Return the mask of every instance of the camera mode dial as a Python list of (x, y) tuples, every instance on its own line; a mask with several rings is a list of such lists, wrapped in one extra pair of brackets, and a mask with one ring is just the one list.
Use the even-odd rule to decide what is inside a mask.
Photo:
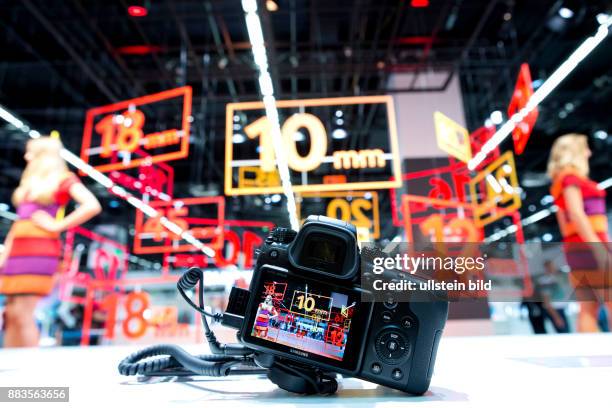
[(292, 242), (296, 236), (297, 232), (293, 230), (288, 228), (277, 227), (272, 230), (272, 232), (266, 239), (266, 243), (272, 243), (274, 242), (282, 244), (288, 244)]

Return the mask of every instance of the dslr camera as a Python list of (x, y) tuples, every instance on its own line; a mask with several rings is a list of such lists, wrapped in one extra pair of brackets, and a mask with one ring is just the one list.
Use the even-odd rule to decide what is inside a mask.
[[(309, 216), (299, 232), (284, 228), (275, 228), (260, 249), (249, 291), (242, 294), (242, 319), (234, 327), (239, 328), (238, 338), (243, 345), (271, 358), (295, 363), (297, 367), (313, 367), (320, 370), (358, 378), (406, 392), (419, 395), (426, 392), (430, 383), (438, 346), (447, 317), (448, 302), (432, 297), (431, 301), (397, 302), (390, 298), (385, 301), (375, 302), (373, 294), (360, 286), (362, 279), (368, 279), (366, 248), (360, 254), (355, 227), (351, 224), (323, 216)], [(237, 301), (230, 297), (230, 306)]]

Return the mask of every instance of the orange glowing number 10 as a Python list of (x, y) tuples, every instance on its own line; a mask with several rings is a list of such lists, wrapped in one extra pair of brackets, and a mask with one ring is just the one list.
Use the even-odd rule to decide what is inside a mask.
[[(313, 115), (308, 113), (301, 113), (293, 115), (286, 120), (282, 126), (281, 130), (283, 145), (285, 151), (287, 155), (288, 166), (294, 171), (303, 172), (310, 171), (318, 167), (321, 163), (327, 151), (327, 134), (324, 126), (320, 119)], [(261, 167), (264, 172), (271, 172), (276, 169), (275, 162), (274, 141), (272, 137), (272, 126), (267, 116), (263, 116), (244, 128), (246, 134), (251, 140), (259, 137), (260, 143), (260, 153)], [(310, 139), (310, 150), (306, 156), (301, 156), (297, 150), (294, 138), (294, 136), (300, 128), (305, 128), (308, 132)]]
[[(107, 115), (95, 125), (95, 131), (101, 135), (101, 157), (110, 157), (114, 151), (123, 151), (132, 152), (137, 149), (144, 135), (142, 130), (145, 120), (145, 116), (143, 112), (139, 110), (128, 110), (119, 115), (111, 114)], [(115, 149), (112, 148), (114, 143), (116, 143)]]

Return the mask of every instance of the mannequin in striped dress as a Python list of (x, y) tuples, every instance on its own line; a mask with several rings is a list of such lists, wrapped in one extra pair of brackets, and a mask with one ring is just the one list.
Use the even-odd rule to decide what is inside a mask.
[(612, 302), (610, 298), (612, 280), (610, 242), (606, 212), (605, 191), (588, 177), (589, 169), (588, 160), (591, 155), (586, 136), (577, 134), (568, 134), (558, 138), (553, 145), (548, 165), (548, 174), (552, 179), (551, 194), (558, 209), (557, 216), (562, 237), (564, 250), (567, 262), (571, 269), (569, 278), (580, 306), (577, 325), (578, 332), (589, 332), (598, 331), (598, 315), (601, 303), (605, 303), (611, 312)]
[[(12, 225), (4, 244), (4, 250), (0, 256), (0, 293), (7, 297), (4, 314), (4, 347), (29, 347), (38, 345), (39, 332), (34, 319), (34, 311), (40, 298), (49, 294), (53, 288), (55, 275), (59, 265), (60, 247), (60, 233), (85, 222), (101, 211), (100, 204), (92, 194), (67, 167), (60, 155), (62, 146), (59, 140), (51, 137), (41, 137), (28, 142), (25, 155), (27, 165), (23, 173), (18, 187), (13, 194), (13, 202), (17, 210), (18, 219)], [(79, 206), (63, 219), (58, 220), (56, 216), (60, 207), (65, 206), (72, 198)]]

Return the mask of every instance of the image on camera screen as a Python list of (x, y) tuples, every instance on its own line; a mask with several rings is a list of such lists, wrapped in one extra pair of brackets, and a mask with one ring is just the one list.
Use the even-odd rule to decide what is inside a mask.
[(251, 335), (258, 338), (324, 357), (342, 361), (346, 346), (356, 305), (355, 299), (349, 299), (349, 295), (341, 293), (311, 287), (307, 284), (296, 282), (264, 281), (263, 288), (259, 295), (259, 302), (254, 319)]

